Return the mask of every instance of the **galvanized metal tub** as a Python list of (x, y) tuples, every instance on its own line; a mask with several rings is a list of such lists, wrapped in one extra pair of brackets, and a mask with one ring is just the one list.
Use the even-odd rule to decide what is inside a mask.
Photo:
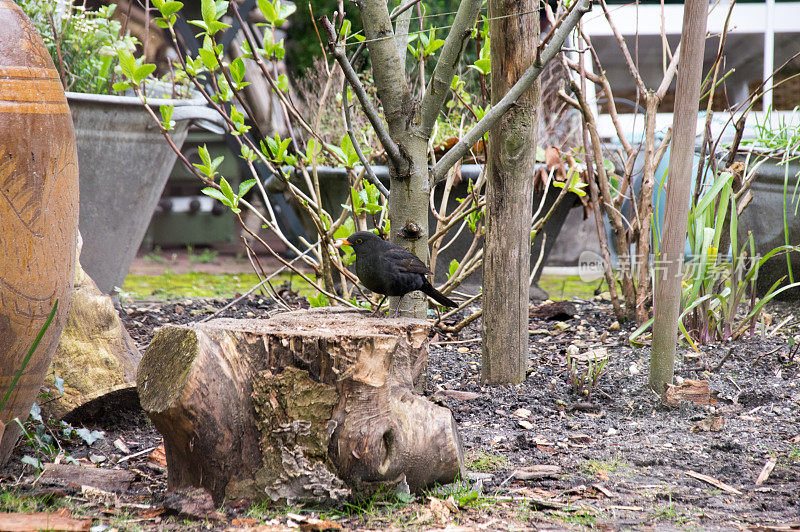
[[(84, 244), (79, 262), (103, 293), (109, 293), (122, 284), (147, 229), (148, 225), (177, 157), (138, 98), (131, 96), (97, 95), (67, 92), (67, 96), (73, 119), (78, 148), (80, 192), (80, 229)], [(189, 121), (193, 119), (215, 120), (215, 112), (206, 107), (204, 99), (148, 99), (148, 104), (159, 117), (159, 106), (170, 105), (175, 107), (173, 119), (177, 123), (170, 136), (179, 149), (186, 138)]]

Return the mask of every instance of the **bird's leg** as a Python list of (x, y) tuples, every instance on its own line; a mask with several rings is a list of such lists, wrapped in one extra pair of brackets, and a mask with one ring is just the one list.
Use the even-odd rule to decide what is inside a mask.
[(399, 310), (402, 300), (404, 296), (400, 296), (400, 297), (397, 304), (393, 314), (392, 316), (393, 318), (397, 318), (398, 316)]
[(384, 295), (379, 302), (375, 308), (372, 314), (373, 316), (377, 316), (380, 314), (380, 310), (381, 306), (388, 296)]

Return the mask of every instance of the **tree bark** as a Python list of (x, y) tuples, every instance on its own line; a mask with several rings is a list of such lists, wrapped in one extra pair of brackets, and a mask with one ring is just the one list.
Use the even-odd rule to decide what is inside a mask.
[(460, 439), (451, 412), (413, 393), (414, 377), (421, 374), (427, 359), (427, 336), (430, 326), (425, 320), (367, 318), (357, 313), (330, 309), (283, 313), (269, 320), (214, 320), (192, 327), (169, 326), (159, 330), (143, 358), (138, 376), (141, 404), (164, 437), (170, 489), (197, 485), (210, 491), (216, 503), (232, 498), (279, 501), (335, 502), (342, 499), (352, 490), (367, 491), (378, 485), (405, 483), (415, 491), (437, 482), (448, 483), (464, 471)]
[(655, 275), (653, 340), (649, 384), (654, 391), (660, 394), (673, 379), (681, 288), (683, 257), (690, 200), (691, 174), (704, 50), (708, 3), (703, 0), (688, 0), (685, 5), (681, 41), (681, 67), (678, 72), (673, 130), (673, 142), (669, 163), (668, 186), (665, 209), (665, 220), (660, 253), (656, 258)]
[[(538, 78), (511, 109), (490, 129), (486, 205), (486, 234), (484, 246), (483, 301), (483, 356), (482, 377), (485, 382), (496, 384), (522, 382), (526, 376), (528, 356), (528, 321), (530, 254), (530, 220), (533, 204), (533, 168), (535, 161), (536, 127), (538, 123), (539, 83)], [(538, 1), (490, 0), (489, 7), (491, 46), (491, 62), (492, 104), (496, 105), (536, 59), (539, 36)]]

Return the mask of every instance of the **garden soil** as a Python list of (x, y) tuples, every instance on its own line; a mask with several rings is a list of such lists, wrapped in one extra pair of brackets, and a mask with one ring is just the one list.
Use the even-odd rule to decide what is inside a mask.
[[(800, 530), (800, 357), (787, 339), (800, 333), (800, 308), (787, 304), (773, 305), (750, 337), (740, 341), (679, 349), (675, 381), (682, 385), (671, 392), (670, 405), (648, 388), (649, 346), (629, 343), (632, 327), (621, 326), (613, 319), (610, 304), (598, 299), (563, 304), (557, 313), (534, 306), (530, 323), (530, 370), (526, 382), (512, 386), (484, 386), (480, 383), (481, 349), (479, 320), (452, 337), (435, 327), (431, 335), (427, 396), (452, 410), (460, 428), (470, 472), (462, 482), (418, 495), (410, 503), (385, 496), (352, 502), (338, 509), (293, 507), (274, 510), (238, 500), (215, 509), (201, 492), (168, 492), (160, 437), (134, 401), (102, 410), (72, 424), (105, 433), (90, 446), (76, 436), (58, 439), (64, 453), (82, 463), (131, 471), (133, 481), (116, 494), (69, 483), (67, 479), (44, 481), (21, 458), (36, 455), (37, 444), (23, 440), (1, 475), (0, 511), (51, 511), (62, 508), (75, 517), (92, 517), (93, 530), (284, 529), (319, 530), (326, 529), (373, 530), (390, 528), (472, 530), (686, 530)], [(144, 349), (158, 326), (206, 319), (227, 304), (228, 300), (189, 300), (174, 302), (131, 302), (123, 304), (120, 314), (133, 337)], [(279, 311), (272, 299), (252, 294), (219, 314), (225, 317), (265, 317)], [(283, 290), (284, 299), (294, 309), (307, 304)]]

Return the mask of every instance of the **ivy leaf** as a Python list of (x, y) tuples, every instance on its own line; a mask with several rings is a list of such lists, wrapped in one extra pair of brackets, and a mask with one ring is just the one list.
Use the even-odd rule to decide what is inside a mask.
[(75, 433), (89, 446), (98, 440), (104, 439), (104, 433), (96, 430), (90, 431), (86, 428), (75, 429)]
[(62, 397), (64, 394), (64, 379), (56, 375), (55, 377), (54, 375), (54, 385), (59, 392)]

